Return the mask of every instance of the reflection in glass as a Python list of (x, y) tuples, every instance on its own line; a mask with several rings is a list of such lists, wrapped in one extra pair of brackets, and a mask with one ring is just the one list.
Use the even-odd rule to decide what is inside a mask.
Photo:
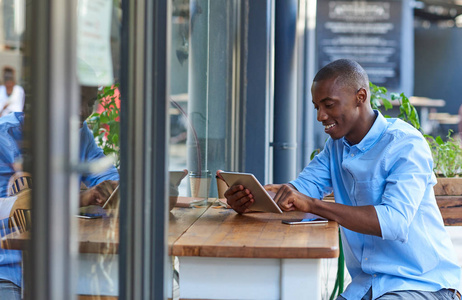
[[(176, 171), (186, 170), (189, 178), (180, 182), (176, 204), (169, 212), (169, 235), (168, 244), (169, 248), (202, 213), (211, 206), (219, 205), (217, 200), (218, 194), (215, 174), (218, 169), (230, 170), (231, 166), (230, 152), (235, 138), (232, 120), (235, 105), (233, 97), (236, 88), (233, 74), (237, 63), (235, 55), (237, 22), (236, 20), (237, 2), (224, 0), (173, 0), (170, 60), (171, 87), (170, 106), (170, 130), (169, 161), (170, 179)], [(171, 257), (172, 288), (167, 296), (176, 299), (179, 295), (180, 286), (178, 280), (181, 276), (181, 266), (177, 257)]]
[(2, 237), (2, 249), (0, 249), (0, 299), (7, 299), (5, 293), (8, 289), (13, 295), (11, 299), (20, 299), (22, 282), (21, 263), (22, 259), (21, 251), (15, 249), (5, 237), (27, 231), (30, 227), (31, 223), (30, 209), (32, 181), (30, 173), (23, 171), (23, 158), (22, 154), (24, 145), (23, 136), (24, 117), (23, 112), (25, 98), (24, 94), (22, 72), (22, 61), (23, 55), (22, 38), (25, 27), (25, 11), (24, 1), (5, 0), (0, 3), (0, 108), (0, 233)]
[(78, 32), (77, 69), (80, 83), (88, 85), (97, 90), (93, 98), (93, 103), (86, 106), (89, 110), (85, 118), (93, 144), (92, 148), (100, 153), (100, 157), (111, 157), (112, 164), (109, 169), (114, 178), (100, 174), (99, 179), (102, 183), (110, 179), (111, 186), (98, 203), (94, 203), (80, 207), (80, 214), (96, 218), (92, 219), (79, 219), (77, 240), (79, 244), (77, 294), (91, 296), (119, 296), (119, 268), (118, 264), (119, 224), (119, 208), (120, 198), (119, 177), (120, 155), (120, 132), (120, 104), (119, 77), (120, 61), (119, 52), (120, 45), (121, 1), (87, 1), (83, 0), (79, 2), (78, 17)]

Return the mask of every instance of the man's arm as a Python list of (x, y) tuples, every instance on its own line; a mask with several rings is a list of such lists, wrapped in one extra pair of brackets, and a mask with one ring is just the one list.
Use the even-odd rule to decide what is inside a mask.
[(382, 236), (379, 221), (375, 209), (372, 205), (364, 206), (349, 206), (336, 203), (321, 201), (321, 200), (309, 197), (299, 192), (291, 184), (285, 184), (281, 185), (269, 185), (264, 187), (268, 190), (276, 193), (275, 200), (283, 211), (292, 211), (297, 210), (315, 214), (337, 222), (344, 227), (353, 231), (369, 235)]
[[(92, 133), (85, 123), (80, 130), (80, 158), (79, 158), (81, 162), (87, 162), (97, 160), (101, 158), (105, 157), (102, 149), (98, 147), (95, 141)], [(92, 187), (97, 185), (106, 180), (119, 181), (119, 175), (117, 170), (114, 166), (110, 166), (107, 170), (97, 173), (86, 174), (82, 176), (82, 180), (88, 187)]]
[[(80, 193), (80, 206), (95, 205), (102, 205), (107, 199), (118, 184), (119, 176), (117, 169), (112, 165), (108, 170), (95, 174), (87, 174), (82, 177), (82, 181), (91, 188)], [(81, 141), (80, 150), (80, 161), (90, 161), (99, 159), (104, 157), (102, 149), (97, 146), (94, 140), (92, 133), (89, 129), (86, 124), (80, 130)]]

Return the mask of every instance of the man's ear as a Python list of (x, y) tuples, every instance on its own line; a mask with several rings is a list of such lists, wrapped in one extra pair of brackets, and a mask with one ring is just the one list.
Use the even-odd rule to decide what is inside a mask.
[(367, 92), (367, 90), (363, 88), (360, 88), (356, 94), (357, 102), (357, 106), (358, 106), (365, 103), (366, 102), (368, 97)]

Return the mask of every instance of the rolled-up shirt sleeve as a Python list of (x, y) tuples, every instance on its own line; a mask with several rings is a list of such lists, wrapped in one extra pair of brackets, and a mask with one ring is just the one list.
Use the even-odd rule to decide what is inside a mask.
[[(428, 145), (423, 138), (413, 135), (405, 135), (400, 137), (396, 137), (398, 140), (390, 144), (389, 149), (387, 149), (387, 159), (383, 160), (384, 168), (390, 173), (386, 178), (385, 188), (380, 204), (375, 206), (381, 229), (383, 239), (392, 240), (397, 240), (403, 242), (407, 241), (410, 225), (414, 218), (428, 185), (433, 185), (437, 182), (432, 171), (433, 165), (431, 153)], [(406, 148), (406, 152), (401, 150)]]
[[(96, 145), (94, 138), (92, 133), (84, 122), (84, 126), (80, 130), (80, 144), (80, 159), (82, 162), (87, 161), (93, 161), (105, 157), (103, 150)], [(83, 175), (81, 179), (85, 184), (86, 186), (91, 187), (96, 185), (106, 180), (119, 180), (119, 174), (117, 170), (114, 166), (110, 166), (107, 170), (97, 173)]]

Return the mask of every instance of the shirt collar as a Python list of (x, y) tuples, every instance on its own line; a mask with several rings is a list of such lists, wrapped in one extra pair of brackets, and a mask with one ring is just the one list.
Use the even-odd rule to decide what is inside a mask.
[(377, 110), (373, 110), (377, 117), (372, 126), (366, 135), (358, 144), (351, 146), (343, 136), (343, 144), (349, 147), (356, 147), (360, 152), (365, 152), (371, 148), (379, 139), (387, 127), (388, 122), (382, 114)]

